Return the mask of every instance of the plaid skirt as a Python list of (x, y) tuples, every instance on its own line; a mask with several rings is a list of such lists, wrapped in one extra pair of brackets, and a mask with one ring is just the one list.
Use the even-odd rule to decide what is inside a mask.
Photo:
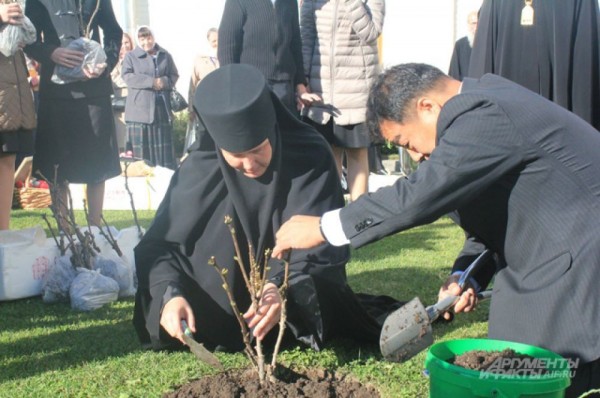
[(173, 145), (173, 133), (172, 122), (164, 105), (157, 102), (155, 108), (154, 122), (150, 124), (133, 122), (127, 122), (127, 149), (132, 151), (134, 157), (144, 159), (148, 161), (152, 164), (172, 169), (176, 169), (176, 163)]

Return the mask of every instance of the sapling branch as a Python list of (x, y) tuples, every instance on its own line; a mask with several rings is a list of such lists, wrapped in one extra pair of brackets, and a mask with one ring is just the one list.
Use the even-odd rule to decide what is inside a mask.
[[(263, 384), (268, 374), (271, 382), (276, 364), (276, 358), (280, 348), (286, 324), (286, 312), (285, 308), (287, 300), (285, 296), (287, 291), (289, 274), (289, 262), (285, 261), (283, 286), (275, 293), (280, 296), (282, 308), (279, 323), (279, 331), (272, 359), (271, 365), (266, 365), (262, 341), (257, 339), (255, 347), (251, 346), (250, 331), (236, 303), (226, 277), (228, 271), (218, 266), (214, 257), (210, 257), (209, 265), (213, 266), (219, 274), (223, 283), (222, 286), (225, 291), (240, 326), (246, 354), (258, 372), (260, 384)], [(238, 265), (251, 300), (251, 307), (254, 313), (258, 315), (261, 308), (261, 301), (265, 292), (265, 287), (268, 282), (269, 261), (271, 250), (266, 250), (258, 262), (254, 254), (252, 243), (248, 242), (248, 258), (250, 263), (247, 271), (242, 258), (241, 253), (232, 219), (230, 216), (226, 216), (224, 222), (228, 227), (234, 243), (235, 253), (234, 260)]]
[(284, 259), (284, 279), (279, 291), (281, 299), (281, 313), (279, 323), (279, 328), (278, 335), (272, 356), (271, 368), (273, 372), (276, 368), (277, 358), (286, 327), (287, 313), (287, 293), (289, 277), (289, 261)]
[(238, 307), (232, 292), (226, 278), (227, 270), (220, 267), (217, 263), (215, 258), (211, 257), (207, 263), (216, 269), (223, 283), (222, 286), (227, 295), (234, 314), (240, 326), (245, 347), (245, 352), (253, 364), (257, 367), (257, 360), (251, 346), (248, 327)]
[(129, 187), (128, 180), (128, 169), (130, 165), (130, 162), (125, 162), (124, 179), (125, 177), (125, 188), (128, 194), (130, 199), (130, 203), (132, 210), (134, 221), (136, 225), (138, 232), (138, 236), (141, 240), (144, 234), (138, 219), (137, 212), (135, 206), (133, 195)]
[(115, 251), (119, 257), (123, 257), (123, 253), (118, 245), (117, 241), (113, 236), (107, 223), (103, 215), (101, 215), (101, 219), (103, 224), (104, 224), (106, 231), (105, 233), (104, 228), (99, 228), (99, 233), (102, 235)]
[[(89, 218), (87, 203), (87, 202), (84, 198), (83, 203), (83, 209), (85, 217), (87, 224), (87, 230), (84, 234), (86, 241), (90, 243), (89, 244), (97, 253), (101, 252), (100, 248), (96, 244), (94, 235), (93, 235)], [(101, 232), (101, 228), (99, 228), (100, 230)]]
[(249, 280), (248, 275), (244, 266), (242, 258), (241, 253), (237, 239), (236, 233), (232, 218), (227, 214), (224, 219), (224, 222), (227, 226), (229, 230), (232, 237), (233, 242), (236, 255), (234, 258), (239, 267), (241, 272), (248, 291), (251, 292), (252, 290)]
[(59, 242), (57, 235), (48, 219), (48, 217), (46, 214), (42, 214), (42, 217), (46, 223), (49, 230), (55, 242), (55, 243), (59, 249), (61, 256), (63, 256), (66, 252), (66, 248), (64, 247), (64, 243), (62, 240)]

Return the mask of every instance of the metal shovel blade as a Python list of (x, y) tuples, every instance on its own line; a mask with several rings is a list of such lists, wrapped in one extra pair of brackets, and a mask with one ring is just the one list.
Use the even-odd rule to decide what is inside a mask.
[(191, 331), (184, 320), (182, 320), (182, 326), (184, 329), (183, 339), (190, 349), (190, 350), (197, 358), (206, 363), (220, 370), (223, 370), (223, 366), (217, 357), (207, 349), (200, 343), (195, 340)]
[(431, 322), (425, 307), (421, 302), (419, 298), (416, 297), (389, 315), (386, 319), (383, 326), (380, 338), (380, 349), (382, 354), (386, 360), (394, 362), (402, 362), (407, 360), (433, 344), (433, 337), (432, 333)]

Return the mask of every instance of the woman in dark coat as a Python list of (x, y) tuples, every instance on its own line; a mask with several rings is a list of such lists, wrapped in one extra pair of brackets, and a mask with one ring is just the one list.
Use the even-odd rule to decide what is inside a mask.
[[(87, 200), (90, 224), (101, 225), (105, 180), (118, 175), (120, 170), (111, 102), (112, 88), (110, 72), (117, 62), (123, 32), (116, 20), (110, 0), (27, 0), (25, 12), (37, 30), (37, 41), (25, 47), (26, 54), (41, 64), (41, 79), (39, 93), (38, 123), (33, 162), (33, 172), (39, 171), (47, 178), (53, 182), (57, 165), (57, 181), (64, 197), (67, 182), (87, 184)], [(103, 46), (107, 57), (105, 70), (100, 74), (87, 72), (86, 79), (65, 84), (57, 84), (51, 81), (55, 65), (75, 68), (82, 65), (83, 53), (66, 47), (70, 42), (83, 36), (89, 26), (94, 41), (100, 42), (100, 28), (103, 34)]]
[(137, 36), (138, 45), (124, 57), (122, 68), (122, 78), (126, 82), (128, 89), (125, 111), (125, 118), (127, 125), (127, 149), (132, 151), (133, 156), (145, 159), (156, 165), (174, 169), (176, 164), (173, 146), (172, 120), (173, 116), (169, 99), (170, 91), (174, 89), (179, 76), (171, 54), (156, 43), (152, 31), (147, 27), (143, 26), (138, 29)]
[[(136, 298), (134, 324), (143, 344), (157, 349), (172, 346), (182, 334), (180, 323), (185, 318), (198, 340), (213, 348), (220, 346), (232, 351), (243, 348), (240, 330), (217, 271), (207, 263), (213, 255), (220, 266), (228, 270), (227, 277), (240, 311), (248, 309), (250, 302), (241, 274), (234, 261), (235, 249), (223, 217), (232, 216), (244, 263), (248, 264), (249, 243), (259, 265), (264, 257), (264, 250), (274, 246), (274, 233), (282, 223), (296, 213), (316, 215), (344, 204), (332, 154), (325, 140), (313, 129), (297, 120), (269, 90), (261, 73), (250, 65), (228, 65), (209, 74), (200, 84), (196, 94), (195, 107), (206, 128), (171, 181), (171, 185), (151, 227), (135, 250), (139, 286)], [(360, 303), (346, 282), (345, 265), (349, 257), (348, 249), (324, 245), (315, 249), (294, 251), (290, 259), (290, 283), (287, 306), (287, 326), (296, 339), (317, 349), (334, 336), (344, 336), (363, 341), (378, 342), (381, 325)], [(263, 303), (259, 316), (251, 311), (245, 315), (257, 338), (262, 339), (279, 318), (280, 302), (277, 294), (273, 303)], [(269, 276), (266, 293), (273, 293), (282, 281), (283, 265), (277, 260), (269, 259)], [(381, 304), (394, 306), (398, 302), (382, 298)], [(383, 315), (388, 308), (381, 308)]]

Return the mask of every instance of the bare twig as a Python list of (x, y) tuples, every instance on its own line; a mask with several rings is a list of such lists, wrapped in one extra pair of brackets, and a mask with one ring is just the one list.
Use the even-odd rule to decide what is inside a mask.
[[(64, 250), (64, 254), (68, 248), (72, 252), (71, 262), (74, 267), (80, 266), (90, 269), (92, 268), (92, 260), (95, 255), (94, 249), (100, 250), (95, 245), (92, 234), (83, 234), (77, 225), (73, 208), (72, 197), (68, 185), (68, 181), (58, 183), (58, 166), (55, 166), (54, 173), (54, 182), (49, 183), (50, 192), (52, 200), (52, 204), (50, 208), (57, 223), (59, 233), (62, 232), (59, 248), (64, 247), (64, 243), (63, 236), (70, 243)], [(44, 180), (49, 181), (40, 171), (37, 172)], [(67, 198), (67, 204), (63, 199), (63, 193)], [(79, 245), (73, 238), (74, 234), (77, 238)]]
[(240, 326), (242, 333), (243, 341), (246, 348), (245, 351), (247, 355), (256, 367), (257, 365), (257, 360), (256, 355), (253, 351), (250, 342), (249, 335), (249, 331), (245, 321), (243, 318), (241, 313), (234, 298), (229, 285), (226, 278), (227, 270), (220, 267), (217, 263), (215, 258), (211, 257), (208, 262), (208, 264), (214, 267), (217, 271), (222, 280), (223, 284), (222, 286), (225, 291), (227, 295), (234, 314)]
[[(282, 308), (279, 325), (279, 332), (272, 359), (271, 365), (265, 364), (265, 358), (263, 350), (262, 341), (257, 339), (254, 349), (250, 343), (250, 331), (238, 307), (226, 278), (227, 270), (218, 266), (214, 257), (210, 257), (209, 264), (217, 270), (223, 282), (222, 286), (228, 296), (231, 306), (240, 326), (245, 348), (245, 352), (255, 367), (259, 376), (259, 382), (263, 384), (268, 374), (268, 381), (273, 381), (273, 374), (276, 364), (276, 358), (280, 348), (284, 333), (287, 315), (285, 308), (287, 301), (286, 296), (289, 274), (289, 262), (285, 260), (284, 281), (278, 293), (281, 298)], [(262, 258), (262, 268), (256, 258), (252, 244), (248, 241), (248, 258), (250, 263), (247, 271), (242, 258), (241, 253), (232, 219), (230, 216), (226, 216), (224, 221), (228, 227), (232, 237), (236, 254), (234, 258), (241, 272), (251, 300), (251, 307), (257, 314), (260, 309), (260, 301), (264, 293), (269, 269), (268, 264), (271, 251), (266, 249)]]
[[(86, 239), (86, 242), (89, 242), (89, 244), (97, 253), (101, 253), (101, 252), (100, 248), (96, 244), (94, 235), (91, 228), (91, 223), (90, 225), (88, 210), (87, 206), (87, 202), (84, 198), (83, 203), (83, 209), (87, 226), (87, 231), (84, 235)], [(101, 232), (101, 228), (99, 228), (100, 230)]]
[(103, 228), (99, 228), (99, 232), (107, 241), (115, 251), (119, 257), (120, 257), (124, 256), (119, 246), (117, 241), (113, 236), (111, 232), (108, 224), (105, 219), (103, 215), (101, 215), (101, 219), (106, 228), (106, 232), (104, 232)]
[(42, 214), (42, 217), (46, 223), (51, 234), (55, 242), (55, 243), (59, 249), (61, 256), (62, 256), (66, 253), (66, 249), (64, 246), (64, 242), (61, 238), (60, 242), (57, 237), (57, 235), (54, 230), (48, 219), (48, 217), (46, 214)]
[(289, 280), (289, 261), (284, 259), (284, 278), (283, 283), (279, 290), (279, 292), (281, 299), (281, 313), (279, 323), (279, 328), (278, 335), (272, 356), (271, 369), (273, 372), (276, 366), (277, 358), (283, 338), (286, 326), (287, 316), (287, 292)]
[(130, 199), (130, 203), (132, 210), (134, 221), (136, 225), (138, 232), (138, 236), (141, 240), (144, 234), (140, 225), (135, 207), (133, 195), (129, 187), (128, 182), (128, 169), (130, 165), (130, 162), (125, 162), (125, 168), (124, 172), (125, 182), (125, 188), (128, 193)]
[(234, 227), (232, 218), (228, 215), (226, 215), (224, 221), (225, 224), (227, 225), (233, 240), (236, 255), (234, 258), (239, 267), (241, 272), (248, 291), (252, 293), (252, 288), (250, 283), (249, 278), (243, 263), (241, 253), (237, 239), (236, 232)]

